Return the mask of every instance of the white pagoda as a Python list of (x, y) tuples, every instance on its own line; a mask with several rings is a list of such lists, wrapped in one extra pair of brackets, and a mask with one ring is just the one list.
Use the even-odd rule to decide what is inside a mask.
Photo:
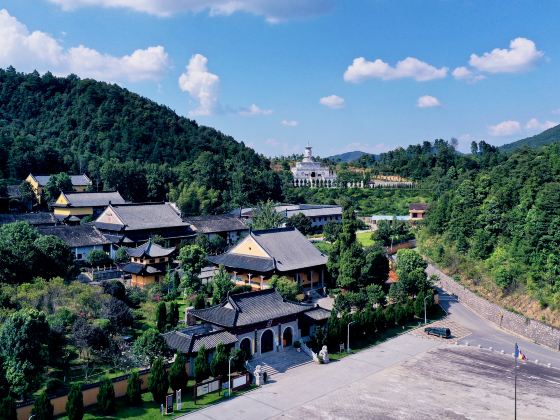
[(298, 187), (302, 186), (321, 187), (336, 187), (336, 172), (331, 171), (329, 167), (323, 165), (319, 162), (315, 161), (312, 155), (312, 148), (309, 144), (305, 149), (303, 160), (301, 162), (297, 162), (295, 167), (291, 169), (294, 180), (294, 186)]

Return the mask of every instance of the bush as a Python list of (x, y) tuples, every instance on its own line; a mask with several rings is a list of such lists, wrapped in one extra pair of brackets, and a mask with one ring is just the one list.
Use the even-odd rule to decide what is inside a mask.
[(197, 294), (195, 298), (193, 303), (194, 309), (204, 309), (206, 306), (206, 301), (204, 295), (200, 294)]
[(16, 404), (14, 400), (11, 396), (7, 396), (0, 399), (0, 419), (5, 420), (17, 420)]
[(66, 388), (66, 385), (61, 379), (57, 378), (49, 378), (46, 382), (46, 392), (49, 394), (62, 390)]
[(144, 331), (140, 337), (136, 339), (133, 345), (133, 354), (142, 359), (151, 363), (157, 356), (165, 355), (168, 351), (167, 345), (162, 337), (156, 329), (149, 329)]
[(167, 313), (166, 306), (165, 302), (160, 302), (157, 307), (156, 310), (156, 321), (157, 329), (161, 332), (165, 332), (167, 321)]
[(87, 256), (86, 260), (88, 264), (92, 267), (107, 265), (111, 264), (112, 262), (111, 258), (105, 252), (101, 250), (95, 249), (90, 252)]
[(84, 413), (83, 397), (81, 389), (81, 385), (77, 384), (73, 384), (70, 389), (67, 402), (65, 407), (68, 420), (82, 420)]
[(175, 391), (182, 389), (185, 393), (187, 387), (188, 379), (188, 375), (186, 371), (186, 356), (182, 353), (177, 353), (175, 360), (173, 364), (169, 370), (169, 379), (170, 387)]
[(115, 394), (112, 381), (108, 378), (104, 378), (100, 384), (99, 391), (97, 396), (97, 400), (98, 408), (105, 414), (109, 414), (114, 412), (115, 408)]
[(130, 375), (127, 382), (127, 399), (129, 404), (133, 406), (141, 406), (142, 402), (141, 379), (139, 377), (138, 371), (134, 370)]
[(49, 399), (46, 392), (42, 391), (36, 399), (32, 410), (33, 418), (35, 420), (51, 420), (54, 418), (53, 411), (54, 413), (54, 408)]
[(202, 381), (208, 378), (210, 373), (209, 365), (207, 361), (207, 355), (205, 347), (201, 346), (196, 357), (194, 362), (195, 374), (195, 379), (197, 383)]
[(252, 291), (252, 287), (248, 285), (237, 285), (239, 286), (235, 286), (229, 293), (231, 295), (242, 293), (250, 292)]
[(148, 295), (147, 291), (141, 288), (137, 287), (131, 287), (126, 290), (127, 298), (128, 303), (133, 307), (137, 308), (139, 305), (148, 301)]
[(211, 362), (210, 366), (212, 374), (215, 377), (227, 375), (228, 371), (228, 357), (226, 351), (225, 345), (222, 343), (218, 343)]
[(159, 404), (163, 404), (169, 388), (169, 383), (167, 375), (164, 364), (164, 359), (161, 357), (157, 357), (154, 361), (151, 367), (150, 375), (148, 379), (148, 388), (152, 395), (155, 402)]

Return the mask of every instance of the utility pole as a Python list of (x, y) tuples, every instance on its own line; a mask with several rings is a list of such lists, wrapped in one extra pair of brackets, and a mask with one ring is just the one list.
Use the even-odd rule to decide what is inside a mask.
[(425, 316), (424, 325), (428, 324), (427, 323), (427, 314), (426, 301), (428, 297), (427, 295), (424, 299), (424, 314)]
[(354, 321), (352, 321), (348, 323), (347, 330), (347, 353), (350, 353), (351, 351), (349, 344), (350, 334), (350, 325), (356, 322)]
[(230, 356), (229, 358), (228, 369), (228, 397), (231, 397), (232, 390), (231, 389), (231, 364), (233, 357), (234, 356)]
[(515, 370), (514, 377), (514, 420), (517, 420), (517, 372), (518, 366), (517, 357), (515, 357), (515, 365), (514, 372)]

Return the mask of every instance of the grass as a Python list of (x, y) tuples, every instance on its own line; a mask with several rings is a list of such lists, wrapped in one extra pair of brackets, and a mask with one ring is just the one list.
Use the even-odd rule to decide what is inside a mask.
[[(104, 415), (98, 411), (96, 406), (88, 407), (84, 416), (84, 420), (103, 419), (138, 419), (149, 420), (162, 418), (160, 405), (154, 402), (150, 392), (145, 392), (142, 396), (143, 403), (142, 406), (134, 407), (129, 406), (125, 398), (118, 399), (116, 405), (116, 412), (112, 415)], [(173, 418), (220, 402), (228, 398), (224, 392), (215, 392), (199, 397), (195, 404), (193, 397), (192, 386), (194, 382), (191, 379), (187, 392), (182, 395), (183, 402), (181, 411), (177, 411), (175, 406), (175, 411), (173, 415), (165, 416), (168, 418)], [(234, 392), (232, 397), (234, 397), (255, 388), (257, 385), (252, 385), (239, 392)], [(67, 416), (59, 418), (66, 420)]]
[(357, 240), (362, 246), (363, 247), (367, 247), (371, 246), (375, 243), (374, 242), (371, 237), (373, 232), (369, 231), (364, 231), (366, 232), (360, 232), (356, 234)]
[(313, 243), (314, 246), (322, 252), (328, 255), (331, 251), (333, 246), (334, 245), (328, 242), (320, 241), (322, 242), (317, 242)]

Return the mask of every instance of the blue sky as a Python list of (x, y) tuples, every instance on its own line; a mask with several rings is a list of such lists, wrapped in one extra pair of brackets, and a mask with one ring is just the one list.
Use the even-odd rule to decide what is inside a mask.
[(436, 138), (458, 138), (461, 150), (468, 150), (471, 140), (483, 140), (499, 145), (537, 133), (560, 121), (560, 42), (560, 2), (553, 0), (532, 1), (390, 0), (282, 0), (165, 0), (0, 0), (0, 67), (15, 66), (18, 70), (76, 74), (113, 82), (173, 108), (176, 112), (223, 131), (268, 156), (300, 152), (308, 140), (314, 147), (315, 153), (324, 156), (353, 149), (376, 153)]

